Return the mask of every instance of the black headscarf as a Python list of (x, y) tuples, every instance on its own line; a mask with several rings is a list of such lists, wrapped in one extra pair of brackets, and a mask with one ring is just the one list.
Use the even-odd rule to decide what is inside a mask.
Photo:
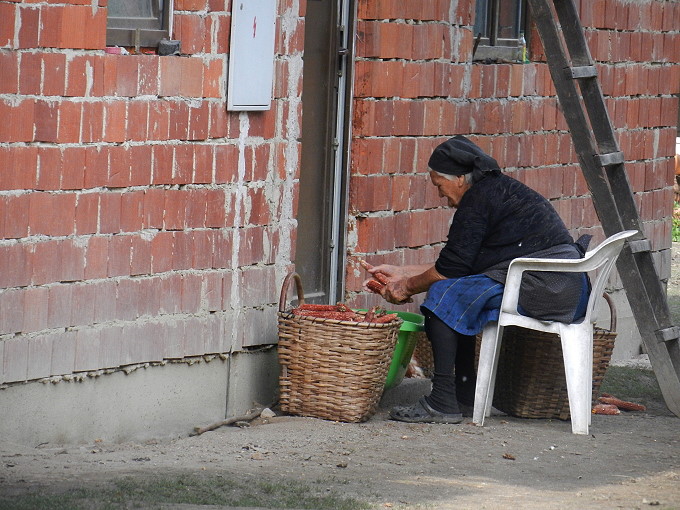
[(433, 151), (428, 163), (429, 168), (439, 173), (457, 176), (473, 173), (473, 182), (476, 182), (488, 175), (499, 175), (501, 171), (499, 166), (496, 160), (488, 155), (474, 143), (460, 134), (442, 143)]

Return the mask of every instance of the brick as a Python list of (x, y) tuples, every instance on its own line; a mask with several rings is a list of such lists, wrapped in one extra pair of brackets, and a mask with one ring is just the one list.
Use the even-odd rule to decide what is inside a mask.
[(117, 282), (116, 293), (116, 319), (123, 320), (129, 321), (137, 319), (139, 316), (140, 285), (139, 280), (123, 279)]
[(153, 165), (151, 183), (154, 184), (171, 184), (173, 180), (174, 152), (174, 147), (170, 145), (157, 145), (153, 147)]
[(97, 233), (99, 212), (99, 195), (96, 193), (86, 193), (77, 195), (76, 209), (75, 214), (75, 235), (92, 234)]
[(29, 231), (29, 210), (30, 194), (24, 194), (20, 195), (13, 195), (0, 197), (0, 206), (2, 222), (0, 225), (1, 229), (0, 237), (4, 239), (19, 239), (27, 236)]
[(244, 307), (259, 306), (266, 303), (273, 303), (277, 301), (276, 275), (274, 266), (260, 266), (246, 269), (240, 273), (238, 286), (239, 292), (239, 301)]
[(213, 254), (213, 247), (215, 235), (213, 231), (192, 231), (193, 245), (192, 265), (194, 269), (205, 269), (212, 268), (213, 262), (212, 256)]
[(123, 333), (123, 328), (120, 326), (110, 326), (101, 330), (99, 344), (99, 352), (98, 365), (102, 368), (115, 368), (121, 365), (121, 349)]
[(63, 149), (62, 158), (63, 163), (60, 189), (67, 190), (72, 190), (83, 189), (85, 180), (84, 175), (86, 161), (86, 149), (83, 147), (67, 147)]
[(24, 333), (29, 333), (42, 330), (47, 327), (48, 307), (48, 288), (44, 287), (30, 287), (25, 290), (24, 297), (24, 309), (22, 331)]
[(66, 62), (66, 86), (65, 95), (73, 97), (83, 97), (87, 95), (91, 85), (93, 66), (93, 60), (91, 56), (87, 55), (70, 55)]
[(193, 314), (198, 312), (201, 307), (201, 296), (202, 276), (195, 274), (186, 274), (182, 276), (181, 289), (181, 304), (180, 306), (181, 312)]
[(167, 56), (160, 59), (160, 83), (159, 96), (178, 96), (180, 93), (182, 85), (182, 76), (178, 69), (181, 69), (181, 61), (182, 57)]
[(117, 285), (115, 281), (109, 280), (96, 283), (94, 293), (95, 297), (94, 314), (94, 323), (102, 323), (116, 319), (116, 305), (117, 301), (116, 296)]
[(133, 145), (128, 148), (128, 156), (130, 168), (129, 186), (148, 186), (152, 180), (153, 152), (153, 148), (147, 144), (141, 145)]
[(202, 53), (204, 48), (204, 34), (206, 33), (205, 18), (195, 14), (175, 14), (174, 19), (174, 37), (182, 42), (182, 53), (189, 54), (193, 54)]
[(42, 86), (42, 55), (39, 53), (26, 53), (21, 55), (21, 59), (19, 79), (19, 92), (23, 95), (40, 95)]
[(108, 246), (110, 237), (103, 237), (93, 236), (88, 239), (86, 263), (84, 270), (84, 279), (93, 279), (106, 278), (108, 271), (108, 256), (109, 250)]
[(166, 272), (173, 268), (172, 262), (174, 247), (174, 237), (173, 232), (157, 232), (151, 241), (152, 271), (155, 274)]
[(185, 323), (184, 332), (185, 330), (184, 350), (185, 356), (199, 356), (205, 353), (205, 342), (204, 323), (197, 318), (190, 318)]
[[(202, 88), (203, 92), (203, 97), (208, 98), (220, 98), (224, 97), (225, 91), (224, 83), (226, 82), (225, 75), (225, 66), (223, 60), (219, 59), (213, 59), (208, 62), (206, 67), (204, 67)], [(224, 53), (222, 50), (218, 53)]]
[(46, 46), (48, 45), (39, 43), (39, 39), (43, 39), (43, 34), (46, 30), (50, 30), (49, 24), (46, 25), (48, 17), (43, 16), (43, 9), (21, 5), (18, 12), (20, 24), (18, 35), (18, 49), (36, 48), (40, 46)]
[(74, 372), (89, 371), (99, 370), (100, 366), (99, 362), (100, 356), (100, 331), (92, 328), (77, 329), (75, 340), (75, 349)]
[(145, 239), (135, 236), (132, 239), (131, 265), (130, 274), (134, 276), (136, 275), (151, 274), (151, 243)]
[(35, 111), (35, 141), (50, 142), (58, 142), (58, 125), (59, 103), (55, 101), (41, 101), (36, 102)]
[(91, 284), (75, 284), (71, 286), (71, 314), (69, 320), (70, 325), (78, 327), (91, 325), (94, 323), (95, 311), (95, 286)]
[(172, 104), (169, 117), (169, 139), (180, 140), (188, 140), (189, 120), (189, 107), (187, 103), (179, 101), (177, 101)]
[[(203, 102), (197, 107), (189, 107), (189, 122), (188, 139), (193, 140), (203, 140), (208, 137), (209, 129), (209, 103)], [(267, 132), (264, 136), (271, 139), (274, 135), (273, 129), (276, 119), (272, 117), (272, 112), (275, 111), (272, 107), (272, 111), (264, 112), (260, 115), (251, 115), (251, 118), (258, 116), (263, 117), (270, 122), (267, 124), (272, 128), (271, 132)]]
[(238, 174), (238, 162), (239, 156), (237, 147), (233, 145), (220, 144), (215, 147), (215, 183), (219, 184), (235, 182)]
[(61, 96), (65, 94), (66, 76), (66, 55), (61, 53), (43, 53), (41, 57), (44, 74), (42, 85), (42, 93), (47, 96)]
[(219, 272), (212, 272), (203, 274), (202, 295), (202, 302), (204, 302), (208, 311), (219, 311), (223, 309), (223, 275)]
[(192, 189), (186, 191), (187, 196), (186, 201), (185, 216), (186, 226), (189, 228), (202, 228), (205, 226), (206, 208), (206, 203), (205, 199), (206, 191), (205, 189)]
[(232, 268), (233, 240), (233, 233), (230, 231), (223, 230), (219, 230), (219, 234), (214, 237), (213, 254), (213, 267), (218, 268)]
[(130, 191), (121, 194), (121, 205), (120, 209), (121, 213), (120, 227), (122, 232), (133, 232), (143, 229), (144, 191), (139, 190), (137, 191)]
[(128, 235), (115, 235), (110, 238), (108, 249), (108, 267), (107, 274), (109, 277), (122, 276), (126, 276), (130, 275), (131, 267), (132, 236)]
[(52, 350), (51, 375), (65, 375), (73, 372), (75, 364), (76, 340), (76, 331), (67, 331), (51, 335), (52, 339)]
[(40, 146), (37, 152), (37, 167), (36, 190), (58, 190), (61, 186), (61, 179), (63, 164), (63, 153), (61, 147), (47, 146)]
[(209, 228), (220, 228), (225, 227), (225, 195), (223, 190), (208, 189), (205, 196), (206, 208), (205, 226)]
[(182, 283), (181, 276), (176, 273), (161, 279), (161, 286), (162, 290), (160, 296), (160, 303), (159, 310), (161, 314), (175, 314), (180, 312), (181, 308)]
[(383, 217), (379, 218), (373, 217), (368, 217), (357, 221), (357, 228), (358, 240), (356, 250), (366, 253), (372, 253), (381, 250), (389, 250), (394, 249), (395, 229), (395, 221), (393, 217)]
[(188, 195), (186, 191), (182, 190), (166, 190), (165, 196), (164, 215), (164, 228), (168, 230), (183, 230), (186, 226), (186, 211)]
[(35, 110), (35, 102), (32, 100), (25, 100), (16, 102), (10, 101), (0, 100), (0, 116), (4, 121), (0, 125), (0, 139), (7, 143), (16, 142), (28, 142), (33, 141), (33, 129)]
[(86, 143), (98, 142), (102, 140), (104, 132), (104, 104), (99, 102), (87, 102), (82, 104), (81, 142)]
[(103, 142), (124, 142), (126, 139), (126, 129), (127, 103), (123, 101), (107, 101), (104, 105), (104, 114), (105, 116)]
[(101, 195), (100, 200), (100, 233), (106, 234), (121, 232), (121, 221), (122, 193), (118, 192), (109, 192)]
[(172, 182), (175, 184), (187, 184), (192, 182), (194, 162), (194, 153), (192, 144), (186, 144), (182, 145), (178, 145), (175, 149)]
[(32, 235), (41, 234), (56, 236), (64, 236), (74, 234), (75, 207), (76, 195), (72, 193), (66, 194), (53, 194), (37, 192), (30, 195), (29, 210), (29, 218), (30, 230)]
[(82, 280), (84, 276), (86, 257), (86, 252), (82, 244), (71, 239), (58, 240), (57, 248), (60, 253), (62, 263), (60, 268), (61, 272), (59, 281), (65, 282)]
[(138, 74), (137, 93), (140, 95), (158, 95), (159, 58), (152, 55), (139, 55), (135, 56), (138, 66)]
[(138, 316), (143, 317), (154, 317), (158, 315), (160, 310), (160, 301), (161, 291), (160, 280), (157, 278), (145, 278), (139, 280), (139, 285), (138, 289), (139, 295)]
[[(0, 94), (16, 94), (19, 90), (19, 54), (15, 52), (0, 52)], [(2, 14), (0, 14), (0, 21), (2, 18)], [(0, 40), (3, 38), (0, 34)]]
[(41, 285), (60, 281), (61, 271), (61, 252), (57, 248), (57, 241), (42, 241), (34, 244), (26, 255), (29, 261), (28, 265), (31, 273), (31, 283), (35, 285)]
[(80, 141), (81, 122), (82, 114), (82, 103), (76, 103), (68, 101), (62, 101), (59, 105), (59, 119), (57, 135), (57, 141), (60, 143), (75, 143)]
[(0, 289), (0, 334), (14, 334), (22, 331), (24, 311), (24, 301), (25, 289)]
[(149, 106), (148, 134), (149, 140), (155, 140), (164, 141), (169, 139), (169, 126), (170, 108), (168, 102), (164, 100), (158, 100), (150, 103)]
[(185, 326), (183, 321), (176, 321), (174, 322), (163, 322), (163, 334), (165, 338), (165, 357), (169, 359), (179, 359), (184, 357), (185, 348), (184, 344), (185, 338)]
[(237, 345), (243, 347), (267, 343), (268, 339), (272, 339), (276, 338), (275, 318), (275, 309), (271, 307), (263, 309), (249, 309), (245, 311), (244, 324), (245, 326), (238, 332)]
[(49, 287), (47, 309), (47, 328), (63, 328), (71, 326), (70, 321), (72, 313), (71, 307), (72, 303), (72, 286), (67, 284), (58, 284)]
[(180, 270), (192, 268), (194, 247), (193, 246), (193, 238), (190, 232), (183, 231), (185, 232), (174, 232), (174, 238), (172, 258), (172, 268)]
[(16, 18), (18, 10), (17, 6), (7, 3), (2, 3), (0, 6), (0, 47), (12, 47), (14, 43), (15, 33)]
[(23, 381), (27, 379), (28, 371), (28, 343), (26, 339), (22, 337), (8, 339), (3, 342), (4, 346), (3, 360), (4, 382), (12, 382)]
[(252, 265), (265, 260), (264, 243), (264, 236), (265, 230), (261, 227), (249, 227), (240, 229), (239, 233), (240, 239), (238, 257), (238, 265), (243, 266)]

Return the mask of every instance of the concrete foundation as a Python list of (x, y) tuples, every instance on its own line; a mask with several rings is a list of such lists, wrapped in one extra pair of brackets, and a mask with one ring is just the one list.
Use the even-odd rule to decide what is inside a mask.
[(192, 432), (195, 426), (206, 426), (233, 414), (240, 414), (252, 406), (253, 400), (268, 404), (272, 402), (277, 386), (278, 367), (275, 348), (255, 352), (237, 353), (224, 360), (218, 357), (209, 362), (201, 358), (192, 363), (172, 363), (140, 366), (128, 374), (123, 370), (95, 377), (83, 377), (78, 380), (40, 381), (6, 387), (0, 391), (0, 437), (5, 441), (30, 446), (46, 443), (90, 443), (99, 438), (107, 442), (141, 441), (185, 436)]

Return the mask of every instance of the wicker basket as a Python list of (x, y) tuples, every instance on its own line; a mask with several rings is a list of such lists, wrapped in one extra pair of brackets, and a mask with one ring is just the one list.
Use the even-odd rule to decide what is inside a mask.
[(284, 311), (290, 282), (295, 280), (299, 304), (305, 303), (300, 276), (291, 272), (283, 281), (278, 316), (278, 354), (280, 366), (280, 406), (283, 411), (291, 414), (345, 422), (358, 422), (367, 420), (377, 409), (383, 390), (402, 320), (398, 319), (384, 324), (344, 321), (300, 316)]
[[(569, 405), (560, 338), (556, 335), (515, 327), (505, 327), (496, 378), (493, 404), (497, 409), (514, 416), (526, 418), (556, 418), (565, 420), (570, 418)], [(616, 335), (616, 312), (610, 296), (604, 295), (610, 309), (611, 316), (610, 331), (595, 328), (593, 339), (593, 402), (597, 398), (601, 384), (610, 361)]]

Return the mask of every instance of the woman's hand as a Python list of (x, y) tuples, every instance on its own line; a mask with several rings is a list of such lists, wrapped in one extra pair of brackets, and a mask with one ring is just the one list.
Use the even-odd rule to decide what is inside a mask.
[[(378, 293), (388, 302), (395, 304), (401, 304), (411, 302), (410, 295), (408, 291), (407, 281), (409, 277), (405, 268), (386, 264), (382, 264), (374, 267), (364, 262), (363, 266), (369, 273), (373, 275), (373, 279), (368, 279), (363, 282), (363, 288), (370, 291)], [(382, 286), (378, 292), (375, 289), (368, 286), (371, 280), (379, 281)]]
[(401, 278), (403, 279), (396, 280), (385, 285), (382, 290), (381, 294), (386, 301), (395, 304), (404, 304), (413, 301), (407, 284), (408, 278)]

